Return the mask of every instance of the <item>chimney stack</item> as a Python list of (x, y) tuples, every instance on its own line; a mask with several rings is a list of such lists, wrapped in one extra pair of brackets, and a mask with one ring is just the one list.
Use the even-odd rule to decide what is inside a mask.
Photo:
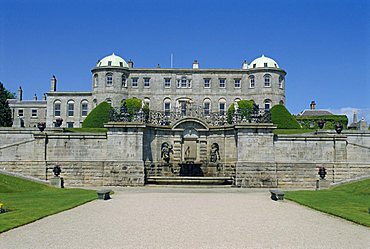
[(51, 87), (50, 91), (53, 92), (55, 92), (57, 87), (57, 80), (54, 74), (51, 79)]
[(128, 62), (128, 66), (129, 68), (133, 68), (134, 66), (134, 62), (130, 59)]
[(354, 111), (353, 114), (353, 123), (357, 123), (358, 122), (357, 119), (357, 111)]
[(246, 60), (244, 60), (242, 64), (242, 69), (248, 69), (248, 64)]
[(18, 96), (18, 101), (22, 101), (23, 89), (22, 91), (21, 85), (18, 90), (18, 94), (17, 98)]
[(199, 64), (197, 60), (194, 60), (193, 65), (193, 69), (199, 69)]
[(316, 105), (315, 101), (311, 101), (310, 108), (311, 110), (315, 110), (316, 109)]

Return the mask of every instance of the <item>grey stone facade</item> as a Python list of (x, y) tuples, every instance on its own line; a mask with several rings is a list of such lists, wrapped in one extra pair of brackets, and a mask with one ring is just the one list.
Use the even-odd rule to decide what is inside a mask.
[[(225, 112), (231, 104), (242, 99), (254, 100), (261, 109), (268, 109), (279, 103), (285, 104), (285, 78), (286, 72), (278, 66), (274, 60), (264, 56), (255, 59), (249, 66), (245, 61), (240, 69), (204, 69), (200, 67), (198, 62), (194, 62), (192, 68), (134, 68), (132, 62), (127, 63), (120, 57), (113, 54), (100, 60), (92, 70), (92, 92), (57, 92), (57, 80), (54, 75), (51, 79), (51, 87), (46, 101), (34, 101), (30, 102), (19, 99), (8, 101), (13, 112), (14, 126), (19, 126), (17, 120), (18, 109), (24, 109), (22, 119), (25, 127), (34, 127), (38, 122), (46, 120), (47, 127), (53, 127), (57, 118), (63, 118), (62, 127), (80, 127), (84, 119), (95, 106), (105, 100), (116, 107), (121, 105), (122, 100), (135, 97), (143, 100), (150, 105), (150, 109), (158, 111), (166, 111), (173, 112), (180, 111), (185, 108), (197, 108), (206, 112)], [(39, 116), (31, 116), (31, 109), (37, 105)]]

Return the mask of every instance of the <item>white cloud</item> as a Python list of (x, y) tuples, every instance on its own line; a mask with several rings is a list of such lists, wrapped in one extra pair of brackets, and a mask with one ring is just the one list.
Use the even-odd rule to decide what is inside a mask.
[(363, 117), (369, 124), (370, 122), (370, 108), (362, 108), (346, 107), (342, 107), (344, 108), (336, 109), (330, 109), (328, 110), (334, 114), (342, 114), (347, 115), (347, 116), (349, 120), (348, 124), (351, 124), (353, 121), (353, 114), (355, 110), (357, 113), (357, 121), (360, 121)]

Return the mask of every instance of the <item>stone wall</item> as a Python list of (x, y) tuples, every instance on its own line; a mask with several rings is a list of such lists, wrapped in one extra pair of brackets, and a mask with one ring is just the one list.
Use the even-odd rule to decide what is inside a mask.
[[(346, 132), (340, 135), (330, 132), (323, 132), (316, 134), (286, 135), (273, 135), (272, 131), (274, 127), (270, 124), (248, 124), (231, 127), (202, 127), (201, 123), (195, 124), (180, 122), (175, 128), (147, 126), (140, 124), (109, 124), (109, 133), (63, 133), (61, 129), (48, 130), (43, 133), (33, 129), (0, 128), (0, 168), (8, 171), (44, 179), (52, 177), (52, 166), (60, 165), (66, 186), (101, 186), (105, 185), (134, 186), (145, 185), (145, 176), (179, 176), (179, 165), (184, 159), (184, 143), (193, 141), (197, 151), (195, 163), (200, 163), (205, 176), (219, 176), (234, 177), (236, 186), (245, 187), (314, 187), (318, 178), (318, 167), (325, 167), (327, 172), (326, 179), (333, 183), (370, 175), (370, 132)], [(161, 144), (167, 142), (174, 146), (169, 165), (166, 165), (161, 157)], [(214, 163), (210, 162), (210, 151), (212, 143), (219, 143), (221, 159)], [(189, 128), (198, 126), (196, 134)]]

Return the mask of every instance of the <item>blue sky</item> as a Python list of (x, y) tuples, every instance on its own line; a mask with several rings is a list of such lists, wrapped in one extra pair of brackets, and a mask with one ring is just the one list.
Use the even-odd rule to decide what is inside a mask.
[(94, 0), (88, 1), (0, 0), (0, 81), (4, 83), (5, 87), (13, 92), (21, 85), (24, 90), (24, 99), (31, 99), (35, 92), (39, 97), (49, 90), (51, 75), (57, 75), (59, 91), (91, 90), (91, 70), (99, 59), (114, 52), (127, 60), (132, 59), (135, 63), (135, 67), (155, 67), (158, 63), (163, 67), (170, 67), (170, 54), (174, 54), (174, 67), (190, 67), (194, 59), (198, 59), (201, 68), (240, 68), (243, 60), (250, 62), (263, 54), (276, 60), (281, 67), (287, 71), (286, 84), (286, 105), (290, 111), (295, 114), (309, 107), (310, 100), (315, 100), (318, 108), (351, 113), (354, 108), (359, 110), (359, 117), (364, 116), (370, 122), (370, 0), (311, 0), (295, 1), (291, 0), (237, 1), (233, 0), (223, 1), (207, 0), (163, 1), (102, 1)]

